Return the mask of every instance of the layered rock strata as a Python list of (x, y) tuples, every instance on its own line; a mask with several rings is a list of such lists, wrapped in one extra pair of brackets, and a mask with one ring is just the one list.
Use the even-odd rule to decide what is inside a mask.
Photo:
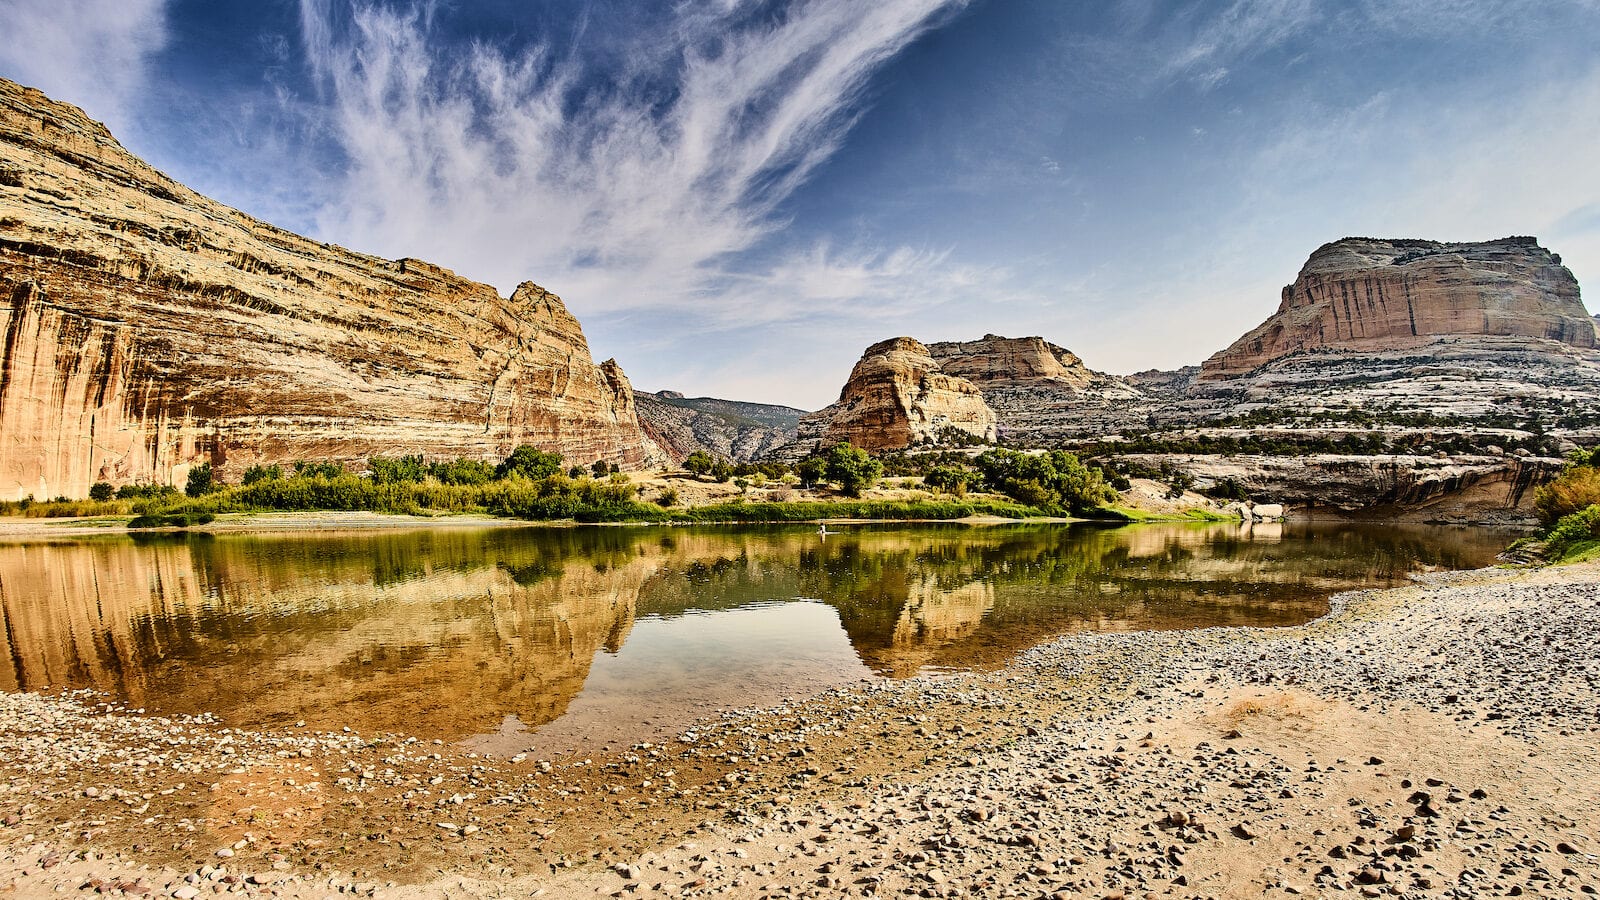
[(944, 372), (925, 345), (911, 337), (897, 337), (871, 345), (854, 367), (835, 404), (802, 418), (798, 431), (798, 444), (805, 446), (846, 441), (866, 450), (888, 450), (945, 440), (954, 432), (983, 442), (996, 440), (996, 415), (985, 402), (982, 392), (970, 381)]
[(963, 377), (979, 388), (988, 406), (996, 412), (999, 437), (1032, 445), (1049, 445), (1068, 439), (1119, 431), (1143, 423), (1148, 399), (1145, 393), (1124, 379), (1089, 370), (1075, 354), (1040, 337), (1007, 338), (990, 334), (977, 341), (932, 343), (928, 349), (944, 373)]
[(1194, 477), (1196, 488), (1230, 480), (1257, 498), (1269, 498), (1299, 511), (1297, 515), (1375, 515), (1385, 520), (1461, 524), (1525, 525), (1535, 520), (1532, 487), (1561, 471), (1560, 459), (1510, 456), (1451, 456), (1319, 454), (1300, 456), (1159, 454), (1126, 456), (1125, 460), (1148, 467), (1166, 466)]
[(368, 256), (280, 230), (202, 196), (156, 171), (124, 150), (102, 125), (32, 89), (0, 79), (0, 394), (0, 498), (83, 496), (95, 481), (181, 483), (192, 465), (210, 461), (228, 479), (253, 464), (312, 458), (357, 462), (377, 453), (496, 458), (526, 443), (584, 462), (600, 459), (636, 466), (655, 451), (639, 425), (630, 384), (614, 362), (595, 365), (578, 322), (555, 295), (526, 282), (508, 296), (427, 262)]
[(1319, 350), (1384, 351), (1422, 347), (1442, 337), (1467, 335), (1542, 339), (1586, 350), (1597, 347), (1597, 326), (1581, 302), (1577, 281), (1556, 257), (1530, 236), (1475, 243), (1347, 238), (1323, 246), (1312, 254), (1293, 283), (1284, 288), (1278, 312), (1202, 365), (1201, 380), (1216, 380), (1239, 376), (1290, 354)]
[(788, 407), (708, 398), (687, 398), (675, 391), (634, 393), (640, 420), (648, 436), (677, 463), (698, 450), (737, 462), (756, 460), (793, 441), (804, 411)]

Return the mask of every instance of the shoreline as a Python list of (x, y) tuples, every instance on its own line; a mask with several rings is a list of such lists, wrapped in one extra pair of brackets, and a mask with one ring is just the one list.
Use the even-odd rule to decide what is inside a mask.
[[(1303, 626), (1071, 635), (1035, 648), (1001, 671), (876, 683), (700, 723), (660, 747), (646, 744), (583, 760), (496, 760), (403, 737), (233, 731), (202, 720), (171, 720), (93, 709), (82, 698), (3, 694), (6, 791), (0, 794), (0, 884), (42, 892), (135, 871), (153, 891), (313, 897), (352, 893), (402, 897), (614, 894), (646, 896), (1048, 895), (1261, 896), (1263, 892), (1489, 896), (1513, 886), (1496, 866), (1509, 861), (1529, 895), (1574, 896), (1600, 888), (1600, 836), (1592, 826), (1600, 694), (1600, 563), (1532, 570), (1437, 573), (1402, 587), (1335, 594), (1327, 614)], [(126, 862), (82, 855), (82, 832), (95, 852), (120, 850)]]
[(529, 520), (474, 514), (443, 514), (436, 516), (341, 510), (229, 513), (208, 524), (181, 528), (156, 528), (131, 531), (122, 526), (133, 517), (65, 518), (0, 517), (0, 541), (44, 537), (79, 537), (105, 535), (172, 534), (177, 533), (226, 534), (320, 532), (446, 528), (546, 528), (660, 526), (683, 527), (737, 525), (898, 524), (953, 524), (976, 525), (1093, 523), (1116, 527), (1125, 525), (1194, 523), (1207, 524), (1239, 520), (1227, 519), (1211, 521), (1182, 516), (1153, 517), (1136, 521), (1042, 516), (1017, 519), (981, 514), (949, 519), (852, 518), (825, 516), (804, 520), (775, 520), (578, 522), (574, 520)]

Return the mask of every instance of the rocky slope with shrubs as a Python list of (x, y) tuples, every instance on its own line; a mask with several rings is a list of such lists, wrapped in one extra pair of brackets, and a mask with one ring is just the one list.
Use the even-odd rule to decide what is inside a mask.
[(637, 466), (659, 454), (640, 427), (631, 386), (615, 362), (594, 363), (580, 326), (557, 296), (528, 281), (508, 296), (424, 261), (383, 259), (324, 244), (265, 224), (185, 188), (127, 152), (101, 124), (39, 92), (0, 78), (0, 323), (5, 335), (0, 372), (0, 498), (83, 496), (96, 481), (183, 483), (190, 467), (208, 462), (228, 481), (251, 465), (305, 459), (360, 460), (375, 454), (499, 457), (521, 444), (534, 444), (583, 463), (599, 459)]
[(677, 463), (699, 450), (736, 462), (749, 462), (760, 458), (795, 439), (798, 424), (805, 411), (784, 406), (706, 398), (688, 398), (676, 391), (647, 392), (635, 391), (635, 401), (640, 421), (647, 434)]

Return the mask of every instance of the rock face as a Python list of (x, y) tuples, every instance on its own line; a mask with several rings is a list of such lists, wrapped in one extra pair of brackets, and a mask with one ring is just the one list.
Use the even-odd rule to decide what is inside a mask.
[(800, 445), (846, 441), (866, 450), (900, 449), (917, 444), (937, 442), (952, 430), (981, 441), (996, 440), (996, 417), (973, 382), (944, 372), (927, 347), (911, 337), (898, 337), (871, 345), (854, 367), (836, 403), (801, 420), (798, 438)]
[(230, 479), (252, 464), (311, 458), (359, 461), (375, 453), (496, 458), (526, 442), (575, 460), (641, 464), (654, 450), (638, 423), (631, 387), (615, 363), (594, 364), (578, 322), (555, 295), (526, 282), (509, 297), (426, 262), (374, 258), (283, 231), (198, 195), (128, 154), (100, 124), (34, 90), (0, 79), (0, 327), (5, 335), (0, 368), (0, 497), (84, 496), (94, 481), (179, 483), (192, 465), (209, 461)]
[(1200, 379), (1213, 380), (1238, 376), (1293, 353), (1326, 349), (1363, 351), (1417, 348), (1445, 336), (1469, 335), (1543, 339), (1587, 350), (1597, 347), (1597, 326), (1583, 306), (1575, 278), (1557, 257), (1528, 236), (1476, 243), (1443, 243), (1430, 241), (1348, 238), (1322, 246), (1308, 259), (1294, 283), (1284, 288), (1278, 311), (1264, 323), (1206, 361)]
[(686, 398), (681, 393), (670, 391), (634, 393), (640, 420), (646, 432), (676, 463), (698, 450), (737, 462), (753, 461), (794, 440), (804, 411), (783, 406), (704, 398)]
[(1256, 497), (1267, 497), (1297, 510), (1296, 517), (1369, 517), (1383, 520), (1453, 524), (1523, 525), (1534, 519), (1532, 487), (1561, 470), (1560, 459), (1460, 455), (1443, 457), (1396, 454), (1355, 455), (1317, 454), (1298, 456), (1161, 454), (1153, 455), (1132, 454), (1123, 459), (1152, 468), (1165, 465), (1194, 477), (1196, 488), (1231, 479)]
[(946, 374), (963, 377), (979, 388), (987, 405), (995, 411), (1000, 438), (1035, 445), (1050, 445), (1065, 439), (1114, 432), (1144, 421), (1146, 394), (1125, 380), (1088, 369), (1075, 354), (1040, 337), (1006, 338), (991, 334), (971, 342), (944, 342), (929, 344), (929, 352)]

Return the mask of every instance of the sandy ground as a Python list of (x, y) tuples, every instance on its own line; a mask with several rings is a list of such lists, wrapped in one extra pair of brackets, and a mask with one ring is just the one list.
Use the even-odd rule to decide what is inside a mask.
[(250, 732), (102, 707), (90, 696), (0, 695), (0, 892), (29, 897), (86, 892), (179, 896), (585, 897), (596, 896), (1257, 897), (1283, 895), (1402, 897), (1593, 896), (1600, 882), (1600, 563), (1532, 571), (1443, 574), (1401, 589), (1341, 595), (1329, 616), (1301, 627), (1071, 636), (1034, 650), (1001, 672), (878, 683), (694, 724), (665, 746), (642, 745), (584, 759), (491, 759), (400, 736)]

